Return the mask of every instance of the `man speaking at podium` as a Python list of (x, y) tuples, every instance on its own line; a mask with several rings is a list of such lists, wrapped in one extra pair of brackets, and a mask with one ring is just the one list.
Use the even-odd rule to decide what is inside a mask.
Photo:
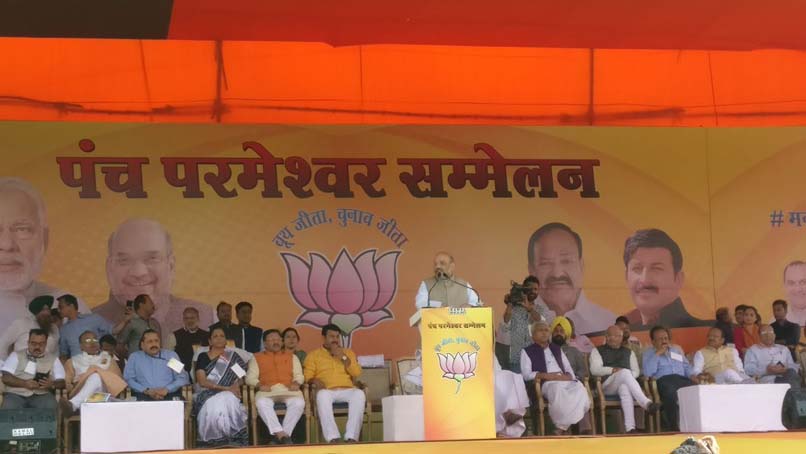
[(431, 307), (468, 307), (480, 305), (478, 294), (467, 281), (455, 276), (455, 265), (454, 258), (448, 253), (443, 251), (436, 254), (434, 258), (434, 275), (421, 282), (415, 300), (417, 309)]

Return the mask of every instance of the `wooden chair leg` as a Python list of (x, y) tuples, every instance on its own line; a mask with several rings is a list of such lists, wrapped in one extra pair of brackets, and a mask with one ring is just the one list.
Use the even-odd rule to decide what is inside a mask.
[(600, 418), (602, 431), (602, 435), (607, 435), (606, 416), (606, 407), (602, 406), (601, 408), (600, 406)]

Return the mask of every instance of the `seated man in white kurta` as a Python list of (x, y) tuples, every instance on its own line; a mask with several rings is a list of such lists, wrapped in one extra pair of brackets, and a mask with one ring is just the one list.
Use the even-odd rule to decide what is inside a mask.
[(70, 416), (80, 409), (82, 403), (96, 393), (109, 393), (112, 397), (116, 396), (126, 388), (127, 384), (123, 378), (122, 373), (113, 357), (107, 352), (101, 350), (99, 342), (95, 333), (91, 331), (85, 331), (80, 335), (79, 340), (81, 353), (74, 356), (65, 363), (65, 373), (69, 400), (63, 398), (60, 402), (64, 416)]
[(721, 328), (714, 327), (709, 330), (707, 340), (707, 346), (697, 351), (694, 356), (692, 374), (714, 383), (722, 384), (754, 383), (753, 379), (747, 376), (737, 350), (733, 347), (724, 345), (724, 335)]
[(525, 432), (526, 426), (523, 418), (529, 406), (529, 401), (524, 382), (521, 375), (502, 369), (496, 358), (495, 363), (495, 394), (496, 433), (500, 437), (520, 437)]
[(556, 428), (555, 434), (565, 434), (570, 426), (579, 422), (585, 415), (590, 408), (591, 403), (586, 389), (576, 378), (568, 359), (559, 347), (549, 342), (550, 338), (549, 325), (542, 321), (532, 324), (532, 335), (535, 343), (523, 350), (521, 354), (521, 373), (525, 381), (538, 379), (542, 380), (541, 390), (548, 403), (548, 409), (549, 415)]

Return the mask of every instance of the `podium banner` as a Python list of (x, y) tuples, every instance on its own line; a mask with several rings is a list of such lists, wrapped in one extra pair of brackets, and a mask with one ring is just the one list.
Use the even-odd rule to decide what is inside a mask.
[(488, 308), (435, 308), (422, 310), (421, 333), (422, 339), (423, 407), (426, 440), (482, 439), (495, 437), (494, 368), (494, 353), (492, 333), (492, 310)]

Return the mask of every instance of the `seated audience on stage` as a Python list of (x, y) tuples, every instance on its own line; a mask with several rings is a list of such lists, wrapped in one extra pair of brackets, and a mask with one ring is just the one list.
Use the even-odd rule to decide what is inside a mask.
[(761, 321), (759, 314), (755, 307), (751, 306), (745, 306), (740, 326), (734, 329), (734, 345), (743, 359), (746, 352), (751, 346), (760, 342), (760, 338), (759, 329)]
[(316, 389), (316, 404), (324, 438), (330, 443), (338, 441), (340, 434), (334, 418), (332, 403), (337, 402), (348, 402), (348, 418), (344, 435), (344, 440), (348, 442), (355, 442), (359, 439), (363, 418), (363, 414), (366, 400), (365, 393), (356, 387), (354, 381), (361, 374), (362, 370), (353, 351), (341, 346), (341, 331), (339, 327), (330, 323), (322, 328), (323, 346), (309, 353), (304, 363), (304, 376), (306, 381)]
[[(589, 374), (587, 361), (585, 355), (576, 348), (567, 343), (568, 338), (573, 334), (573, 322), (569, 319), (563, 316), (556, 316), (549, 327), (552, 335), (551, 342), (555, 345), (559, 346), (567, 358), (570, 364), (576, 380), (582, 382), (588, 378)], [(584, 417), (579, 422), (579, 432), (582, 434), (587, 434), (592, 432), (589, 414), (586, 412)]]
[(635, 355), (640, 368), (642, 364), (643, 347), (639, 339), (631, 334), (629, 319), (625, 316), (618, 316), (614, 324), (621, 329), (623, 333), (623, 340), (622, 345), (630, 349)]
[(152, 317), (156, 309), (152, 299), (146, 294), (140, 294), (133, 300), (133, 313), (126, 316), (126, 318), (130, 318), (120, 334), (120, 340), (127, 346), (129, 355), (139, 350), (141, 344), (141, 340), (145, 332), (151, 330), (162, 336), (161, 329), (157, 320)]
[(801, 327), (797, 324), (787, 320), (788, 305), (786, 301), (782, 300), (775, 300), (772, 305), (774, 317), (774, 320), (771, 325), (775, 333), (775, 343), (786, 346), (793, 355), (793, 358), (796, 358), (796, 348), (800, 342), (801, 332)]
[[(129, 355), (124, 371), (124, 377), (136, 400), (143, 401), (154, 401), (182, 399), (182, 387), (189, 384), (189, 379), (175, 351), (161, 349), (160, 335), (157, 331), (148, 329), (143, 333), (137, 351)], [(177, 370), (170, 368), (176, 364), (180, 365)]]
[(58, 351), (60, 336), (58, 327), (52, 323), (51, 310), (55, 302), (54, 298), (49, 295), (44, 295), (33, 298), (28, 305), (29, 314), (13, 321), (9, 327), (0, 336), (0, 360), (6, 359), (11, 352), (24, 351), (28, 344), (29, 332), (34, 329), (40, 329), (47, 333), (47, 344), (45, 348), (45, 353), (58, 356)]
[(101, 337), (99, 341), (101, 350), (107, 352), (114, 360), (117, 364), (121, 371), (125, 370), (126, 360), (118, 356), (117, 353), (118, 343), (114, 336), (108, 334)]
[(623, 345), (623, 332), (618, 326), (612, 325), (606, 331), (605, 344), (598, 347), (591, 352), (590, 359), (590, 372), (592, 376), (602, 377), (603, 381), (602, 385), (604, 393), (608, 395), (618, 395), (620, 399), (624, 420), (625, 429), (628, 433), (635, 432), (636, 428), (634, 408), (635, 403), (648, 412), (652, 413), (657, 410), (657, 404), (653, 403), (644, 393), (636, 379), (641, 374), (635, 354), (628, 348)]
[(671, 343), (671, 331), (662, 326), (655, 326), (649, 331), (653, 346), (647, 349), (644, 354), (643, 364), (644, 368), (643, 372), (645, 376), (656, 379), (659, 394), (662, 402), (664, 417), (670, 430), (677, 431), (679, 426), (678, 413), (678, 398), (677, 391), (682, 388), (699, 383), (697, 377), (692, 373), (691, 366), (682, 349), (678, 346)]
[(725, 344), (733, 344), (734, 340), (733, 336), (734, 326), (731, 321), (730, 314), (727, 307), (721, 307), (716, 310), (714, 327), (718, 328), (722, 331)]
[(241, 401), (241, 386), (248, 367), (247, 362), (231, 349), (227, 349), (227, 341), (224, 329), (220, 327), (212, 328), (209, 335), (209, 350), (198, 355), (195, 368), (195, 381), (202, 391), (194, 393), (192, 414), (196, 417), (199, 442), (206, 447), (233, 445), (245, 446), (248, 442), (247, 413)]
[(251, 325), (253, 309), (253, 305), (245, 300), (237, 304), (235, 308), (236, 316), (238, 320), (238, 324), (234, 326), (235, 330), (240, 332), (239, 337), (241, 343), (236, 343), (236, 346), (251, 353), (256, 353), (260, 351), (263, 344), (262, 339), (263, 329)]
[(232, 305), (222, 300), (216, 307), (216, 314), (219, 321), (211, 325), (208, 329), (209, 332), (216, 328), (220, 327), (224, 329), (228, 341), (233, 341), (228, 345), (240, 347), (242, 343), (240, 335), (242, 330), (236, 329), (236, 325), (232, 323), (232, 312), (233, 310)]
[[(273, 437), (272, 442), (282, 444), (292, 444), (291, 436), (295, 427), (303, 414), (305, 409), (305, 404), (301, 390), (301, 385), (305, 382), (302, 364), (297, 356), (290, 350), (283, 350), (283, 339), (279, 330), (269, 329), (264, 334), (264, 351), (254, 354), (255, 361), (250, 362), (245, 382), (257, 390), (255, 405), (260, 416)], [(274, 409), (275, 403), (283, 403), (286, 407), (286, 413), (281, 424)]]
[(81, 353), (71, 357), (65, 364), (66, 387), (69, 399), (63, 397), (60, 403), (62, 407), (64, 416), (69, 416), (78, 411), (82, 403), (95, 393), (108, 393), (112, 396), (116, 396), (128, 386), (122, 377), (122, 373), (112, 356), (107, 352), (101, 350), (99, 342), (95, 333), (88, 330), (81, 334), (79, 340), (81, 349)]
[(76, 297), (70, 294), (66, 294), (57, 298), (60, 315), (67, 320), (60, 329), (60, 355), (63, 360), (66, 360), (80, 354), (84, 351), (81, 347), (79, 339), (83, 332), (90, 331), (96, 334), (96, 338), (111, 333), (112, 328), (104, 318), (96, 314), (80, 314), (78, 311), (78, 301)]
[(584, 354), (574, 347), (567, 343), (568, 338), (572, 335), (573, 331), (572, 325), (569, 319), (563, 316), (556, 316), (550, 325), (551, 341), (554, 345), (559, 346), (568, 359), (575, 376), (579, 379), (583, 379), (588, 375), (587, 370), (587, 366)]
[(581, 334), (577, 334), (575, 326), (573, 321), (571, 318), (567, 318), (567, 319), (571, 326), (572, 332), (568, 340), (568, 344), (583, 353), (589, 354), (596, 347), (587, 335)]
[(745, 370), (748, 375), (760, 378), (760, 383), (789, 383), (793, 389), (799, 389), (801, 381), (798, 373), (799, 365), (794, 362), (788, 349), (782, 345), (775, 344), (775, 333), (770, 325), (763, 325), (760, 330), (761, 334), (761, 342), (749, 348), (745, 356)]
[(524, 418), (526, 411), (529, 407), (529, 401), (524, 382), (520, 374), (502, 369), (497, 359), (494, 359), (494, 395), (496, 422), (496, 433), (499, 438), (516, 438), (522, 436), (526, 429)]
[(723, 331), (720, 327), (715, 326), (709, 330), (707, 338), (707, 346), (696, 352), (693, 359), (693, 367), (691, 373), (697, 376), (699, 380), (711, 383), (722, 384), (753, 383), (752, 379), (747, 376), (737, 350), (724, 344)]
[(40, 328), (35, 328), (30, 330), (27, 336), (27, 347), (11, 353), (2, 365), (2, 381), (6, 388), (3, 396), (2, 409), (40, 408), (55, 409), (56, 405), (54, 390), (64, 388), (65, 371), (55, 354), (46, 351), (48, 332)]
[(306, 352), (298, 348), (299, 346), (300, 338), (298, 333), (296, 329), (292, 327), (289, 327), (282, 331), (283, 345), (284, 350), (290, 351), (298, 358), (300, 362), (304, 364), (306, 356)]
[[(541, 391), (548, 404), (549, 416), (556, 428), (555, 434), (565, 434), (571, 425), (580, 423), (580, 431), (584, 430), (582, 426), (590, 427), (590, 422), (582, 423), (583, 418), (588, 418), (591, 403), (586, 389), (578, 380), (567, 357), (560, 347), (550, 342), (551, 333), (549, 325), (542, 321), (537, 321), (532, 326), (533, 344), (523, 350), (521, 354), (521, 373), (525, 381), (541, 380)], [(535, 387), (529, 385), (528, 390)]]
[(183, 312), (183, 327), (177, 330), (172, 333), (174, 341), (174, 350), (178, 355), (180, 360), (185, 366), (185, 370), (190, 374), (194, 352), (201, 346), (209, 346), (209, 332), (199, 328), (199, 313), (197, 309), (193, 307), (186, 307)]

